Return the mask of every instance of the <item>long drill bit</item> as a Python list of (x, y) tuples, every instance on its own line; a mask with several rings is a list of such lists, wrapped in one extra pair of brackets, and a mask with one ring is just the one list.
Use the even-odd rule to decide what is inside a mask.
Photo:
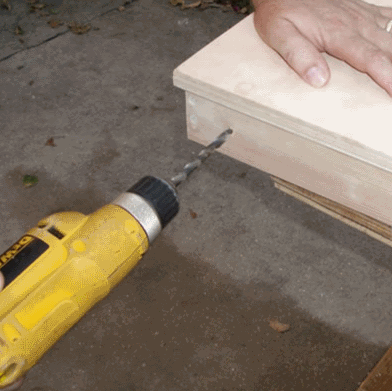
[(205, 148), (201, 151), (195, 160), (191, 162), (186, 164), (183, 169), (183, 172), (175, 176), (171, 180), (172, 184), (177, 187), (191, 175), (210, 155), (224, 143), (233, 132), (231, 129), (227, 129), (227, 130), (223, 132), (212, 142)]

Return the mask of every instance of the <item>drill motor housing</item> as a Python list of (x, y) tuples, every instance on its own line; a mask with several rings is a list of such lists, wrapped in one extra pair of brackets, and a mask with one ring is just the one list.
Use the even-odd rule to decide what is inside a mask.
[(177, 193), (171, 185), (160, 179), (151, 176), (143, 178), (128, 191), (90, 215), (74, 212), (56, 213), (42, 220), (0, 256), (0, 270), (5, 278), (5, 285), (0, 294), (0, 388), (13, 383), (34, 365), (54, 343), (58, 340), (74, 325), (97, 303), (101, 300), (134, 268), (162, 229), (177, 214), (179, 207)]

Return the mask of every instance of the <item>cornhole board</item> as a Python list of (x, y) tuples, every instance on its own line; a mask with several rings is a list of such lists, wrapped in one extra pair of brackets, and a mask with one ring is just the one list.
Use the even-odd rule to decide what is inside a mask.
[[(255, 31), (252, 14), (250, 15), (183, 63), (173, 73), (174, 84), (185, 91), (187, 131), (189, 139), (206, 145), (225, 129), (230, 128), (235, 132), (219, 151), (272, 175), (277, 187), (296, 197), (389, 244), (392, 232), (392, 98), (366, 75), (355, 70), (343, 62), (325, 54), (332, 76), (328, 85), (321, 89), (316, 89), (304, 83), (276, 52), (263, 43)], [(378, 5), (392, 6), (392, 0), (381, 0)]]

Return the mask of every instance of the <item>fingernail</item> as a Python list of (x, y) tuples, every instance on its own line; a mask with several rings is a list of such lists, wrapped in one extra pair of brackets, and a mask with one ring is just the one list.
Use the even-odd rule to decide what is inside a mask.
[(314, 87), (319, 88), (325, 85), (327, 81), (327, 78), (324, 71), (320, 68), (315, 66), (315, 67), (310, 68), (307, 72), (305, 76), (305, 79)]

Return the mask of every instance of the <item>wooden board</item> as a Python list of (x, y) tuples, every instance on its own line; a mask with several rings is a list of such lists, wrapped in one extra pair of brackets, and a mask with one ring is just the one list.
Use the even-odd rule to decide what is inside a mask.
[(392, 346), (385, 354), (382, 358), (374, 368), (369, 374), (360, 386), (357, 391), (388, 391), (392, 390)]
[(275, 177), (272, 177), (275, 187), (289, 195), (309, 205), (360, 231), (392, 247), (392, 226), (380, 222), (370, 217), (339, 204), (324, 197), (318, 195), (300, 187)]
[(190, 138), (205, 145), (224, 129), (230, 127), (234, 129), (234, 133), (226, 143), (221, 147), (220, 151), (248, 164), (322, 196), (387, 224), (391, 226), (391, 197), (392, 193), (389, 185), (392, 181), (392, 173), (377, 167), (362, 160), (344, 154), (314, 141), (303, 138), (278, 126), (264, 122), (201, 97), (187, 92), (187, 126)]
[[(390, 122), (392, 115), (392, 99), (366, 75), (356, 71), (344, 63), (326, 55), (332, 74), (328, 87), (319, 90), (305, 84), (285, 63), (278, 54), (264, 44), (258, 36), (253, 25), (253, 15), (250, 15), (177, 68), (174, 72), (174, 84), (186, 91), (188, 137), (193, 140), (205, 145), (224, 129), (230, 127), (235, 132), (222, 149), (224, 153), (287, 181), (392, 226), (392, 148)], [(392, 0), (385, 0), (379, 3), (392, 6)]]

